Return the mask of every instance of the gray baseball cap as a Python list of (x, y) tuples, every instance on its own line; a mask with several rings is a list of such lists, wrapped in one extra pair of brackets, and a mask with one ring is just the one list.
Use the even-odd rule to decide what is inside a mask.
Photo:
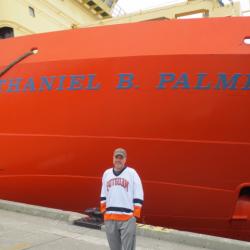
[(119, 155), (124, 157), (125, 159), (127, 156), (127, 154), (125, 149), (121, 148), (118, 148), (114, 150), (114, 155), (113, 153), (114, 157), (115, 157)]

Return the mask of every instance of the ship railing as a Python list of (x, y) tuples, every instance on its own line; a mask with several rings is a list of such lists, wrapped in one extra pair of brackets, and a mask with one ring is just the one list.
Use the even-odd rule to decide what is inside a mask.
[(242, 11), (241, 10), (241, 15), (244, 16), (250, 16), (250, 9)]
[[(148, 10), (157, 9), (163, 7), (168, 7), (166, 6), (172, 7), (176, 5), (183, 4), (188, 4), (189, 1), (192, 1), (190, 0), (169, 0), (169, 1), (165, 3), (153, 4), (142, 9), (138, 11), (133, 12), (136, 13), (140, 13)], [(119, 4), (115, 4), (116, 5), (111, 9), (112, 16), (117, 16), (115, 17), (126, 15), (127, 13), (121, 8)], [(235, 1), (236, 2), (239, 0), (229, 0), (229, 3), (224, 0), (217, 0), (221, 5), (222, 6), (228, 5), (229, 4), (233, 5)], [(249, 10), (247, 11), (243, 11), (244, 13), (249, 12)]]
[(115, 4), (111, 10), (111, 12), (112, 16), (116, 17), (123, 16), (127, 14), (123, 8), (118, 4)]
[(167, 6), (171, 7), (175, 5), (177, 5), (181, 3), (184, 4), (182, 3), (186, 3), (189, 1), (187, 0), (169, 0), (168, 2), (155, 4), (150, 5), (142, 10), (148, 10), (157, 9), (163, 7), (167, 7)]
[[(187, 2), (187, 0), (172, 0), (165, 3), (151, 5), (148, 7), (138, 11), (138, 10), (133, 13), (139, 13), (145, 10), (149, 10), (158, 8), (162, 7), (169, 6), (180, 3)], [(117, 17), (126, 15), (127, 14), (123, 8), (118, 4), (114, 4), (116, 5), (112, 8), (111, 12), (113, 17), (114, 16)]]

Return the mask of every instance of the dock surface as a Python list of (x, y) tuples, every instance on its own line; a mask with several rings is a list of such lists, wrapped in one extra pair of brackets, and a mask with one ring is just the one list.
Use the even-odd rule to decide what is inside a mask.
[[(36, 250), (92, 250), (100, 250), (109, 249), (105, 233), (104, 231), (86, 228), (77, 226), (70, 223), (66, 220), (58, 218), (48, 218), (39, 215), (39, 212), (34, 211), (33, 215), (16, 211), (10, 211), (2, 208), (0, 203), (0, 250), (21, 250), (25, 249)], [(199, 246), (192, 246), (192, 242), (188, 242), (191, 244), (186, 245), (187, 240), (178, 239), (181, 242), (176, 242), (167, 240), (162, 237), (157, 238), (156, 232), (154, 232), (154, 237), (143, 236), (142, 234), (137, 236), (136, 249), (139, 250), (149, 250), (153, 249), (160, 250), (183, 250), (227, 249), (243, 250), (250, 249), (250, 243), (234, 241), (231, 241), (237, 244), (230, 244), (227, 239), (223, 239), (225, 243), (224, 249), (222, 244), (213, 245), (217, 247), (204, 247), (204, 243)], [(43, 213), (47, 210), (42, 209)]]
[[(39, 217), (2, 210), (0, 210), (0, 250), (21, 250), (25, 249), (38, 250), (80, 250), (87, 249), (100, 250), (109, 249), (106, 237), (105, 232), (97, 230), (90, 229), (68, 224), (69, 223), (63, 221)], [(147, 238), (139, 236), (137, 238), (137, 250), (153, 249), (164, 250), (168, 249), (179, 250), (200, 250), (205, 248), (197, 248), (184, 246), (179, 244), (171, 243), (165, 241)]]

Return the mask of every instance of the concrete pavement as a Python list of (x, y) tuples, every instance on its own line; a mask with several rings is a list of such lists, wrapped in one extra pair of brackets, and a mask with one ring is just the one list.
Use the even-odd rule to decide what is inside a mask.
[[(91, 249), (96, 250), (109, 249), (105, 234), (103, 231), (94, 230), (71, 225), (64, 221), (51, 219), (47, 218), (39, 217), (2, 210), (0, 210), (0, 250), (21, 250), (25, 249), (38, 250), (82, 250), (84, 249), (89, 250)], [(153, 249), (164, 250), (168, 249), (177, 250), (200, 250), (205, 248), (191, 247), (160, 240), (152, 239), (151, 238), (138, 236), (137, 239), (137, 249), (140, 250)]]
[[(94, 230), (73, 225), (69, 222), (82, 215), (65, 211), (52, 209), (0, 200), (0, 250), (21, 250), (25, 249), (38, 250), (79, 250), (77, 249), (96, 250), (109, 249), (104, 231)], [(139, 225), (136, 250), (207, 250), (229, 250), (233, 249), (238, 250), (245, 250), (250, 249), (250, 243), (191, 233), (158, 228), (153, 228), (146, 226)]]

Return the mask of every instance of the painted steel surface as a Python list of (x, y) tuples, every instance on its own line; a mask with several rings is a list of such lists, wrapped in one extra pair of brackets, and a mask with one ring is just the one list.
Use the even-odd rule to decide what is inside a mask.
[(87, 208), (99, 205), (102, 172), (112, 164), (112, 152), (117, 147), (125, 147), (128, 152), (128, 165), (136, 168), (143, 181), (145, 193), (145, 200), (142, 221), (149, 224), (246, 240), (250, 240), (250, 224), (248, 216), (241, 213), (236, 207), (249, 207), (249, 199), (244, 197), (244, 203), (239, 196), (241, 188), (250, 186), (250, 134), (249, 130), (250, 116), (250, 45), (244, 44), (244, 39), (250, 36), (250, 17), (234, 18), (229, 18), (144, 22), (140, 23), (90, 28), (60, 32), (55, 32), (3, 40), (0, 41), (0, 70), (21, 55), (33, 48), (38, 48), (38, 54), (30, 56), (15, 66), (0, 78), (1, 91), (0, 96), (0, 198), (81, 212)]

